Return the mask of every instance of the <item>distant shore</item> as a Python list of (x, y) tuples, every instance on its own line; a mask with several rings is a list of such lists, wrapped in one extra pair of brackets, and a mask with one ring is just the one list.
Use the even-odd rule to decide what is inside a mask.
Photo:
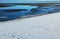
[(5, 7), (17, 5), (27, 5), (38, 6), (50, 6), (53, 5), (51, 6), (56, 5), (60, 5), (60, 3), (0, 3), (0, 7)]

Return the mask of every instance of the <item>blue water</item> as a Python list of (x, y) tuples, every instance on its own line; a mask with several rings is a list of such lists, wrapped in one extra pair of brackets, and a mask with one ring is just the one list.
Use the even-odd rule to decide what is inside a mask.
[[(10, 20), (23, 17), (24, 16), (31, 15), (42, 14), (40, 15), (44, 14), (48, 14), (58, 12), (60, 12), (60, 7), (48, 6), (43, 7), (37, 6), (30, 6), (22, 5), (18, 5), (16, 6), (6, 7), (0, 8), (0, 21)], [(20, 11), (12, 12), (14, 11), (10, 12), (9, 13), (7, 10), (13, 10), (14, 9), (26, 9), (28, 11)], [(4, 12), (6, 11), (7, 11), (8, 12)]]

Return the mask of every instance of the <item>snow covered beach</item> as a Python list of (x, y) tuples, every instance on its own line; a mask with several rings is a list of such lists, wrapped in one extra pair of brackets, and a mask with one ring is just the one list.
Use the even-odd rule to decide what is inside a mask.
[(60, 12), (57, 13), (49, 14), (41, 16), (34, 17), (30, 18), (23, 19), (11, 20), (13, 21), (0, 22), (0, 39), (60, 39)]

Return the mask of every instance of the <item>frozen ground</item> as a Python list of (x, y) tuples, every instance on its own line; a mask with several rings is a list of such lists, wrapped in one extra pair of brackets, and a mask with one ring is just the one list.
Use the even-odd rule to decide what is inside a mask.
[(60, 13), (55, 13), (53, 14), (52, 14), (40, 16), (29, 18), (23, 19), (19, 19), (5, 22), (0, 22), (0, 39), (60, 39)]

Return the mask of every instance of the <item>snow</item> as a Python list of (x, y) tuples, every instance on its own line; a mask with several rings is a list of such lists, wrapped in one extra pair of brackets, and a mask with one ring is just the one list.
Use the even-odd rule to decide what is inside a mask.
[(13, 21), (0, 22), (0, 39), (60, 39), (60, 12), (57, 13), (45, 15), (34, 17), (22, 19), (12, 20)]

